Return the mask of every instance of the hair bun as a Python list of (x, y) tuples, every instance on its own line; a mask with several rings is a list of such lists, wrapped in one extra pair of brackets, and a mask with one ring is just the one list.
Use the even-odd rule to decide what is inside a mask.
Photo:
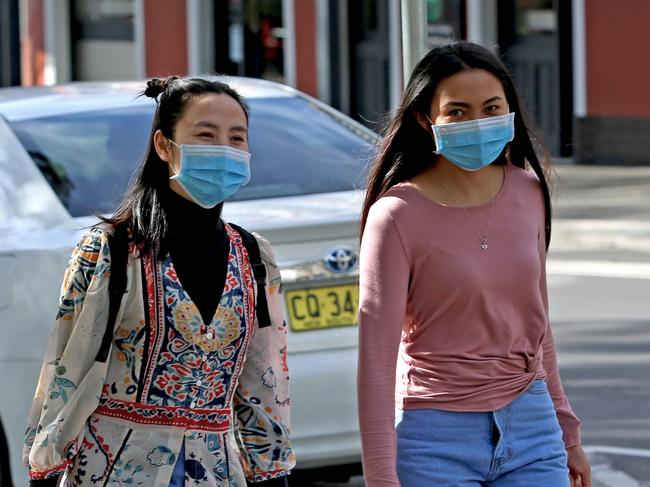
[(157, 78), (152, 78), (151, 80), (147, 81), (146, 88), (143, 93), (146, 96), (152, 98), (157, 98), (162, 92), (165, 88), (164, 80)]
[(179, 77), (175, 76), (170, 76), (165, 79), (157, 78), (153, 78), (147, 82), (146, 88), (143, 93), (145, 96), (156, 99), (162, 92), (166, 90), (171, 83)]

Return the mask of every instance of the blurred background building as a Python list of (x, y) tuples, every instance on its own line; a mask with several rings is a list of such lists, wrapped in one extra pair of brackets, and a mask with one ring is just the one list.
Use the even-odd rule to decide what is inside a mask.
[[(378, 130), (385, 114), (398, 104), (402, 83), (400, 0), (0, 0), (0, 85), (52, 84), (78, 80), (124, 80), (176, 74), (221, 73), (270, 79), (291, 85), (324, 101)], [(650, 43), (650, 33), (645, 24), (650, 15), (650, 2), (627, 0), (426, 0), (429, 46), (466, 38), (498, 50), (512, 69), (523, 96), (553, 156), (582, 163), (625, 164), (650, 164), (650, 66), (643, 61), (643, 46)]]

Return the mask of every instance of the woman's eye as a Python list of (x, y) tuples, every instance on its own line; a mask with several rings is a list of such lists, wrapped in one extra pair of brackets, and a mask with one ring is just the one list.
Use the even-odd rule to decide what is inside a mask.
[(455, 117), (462, 116), (463, 114), (462, 110), (458, 109), (453, 109), (447, 114), (450, 116)]
[(499, 110), (499, 106), (497, 105), (491, 105), (486, 108), (486, 112), (489, 113), (493, 113), (498, 111)]
[(234, 136), (230, 139), (236, 142), (244, 142), (245, 140), (243, 136)]

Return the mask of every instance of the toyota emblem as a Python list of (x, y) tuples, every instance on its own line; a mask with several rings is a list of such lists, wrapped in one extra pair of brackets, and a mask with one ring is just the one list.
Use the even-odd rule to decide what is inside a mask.
[(325, 264), (328, 269), (335, 273), (349, 272), (354, 269), (357, 259), (353, 250), (348, 247), (337, 247), (328, 251), (324, 259)]

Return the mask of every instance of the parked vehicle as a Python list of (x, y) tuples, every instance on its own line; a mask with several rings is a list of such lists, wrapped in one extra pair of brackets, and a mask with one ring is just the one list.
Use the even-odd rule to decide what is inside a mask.
[[(298, 458), (298, 469), (328, 469), (322, 473), (347, 472), (343, 465), (357, 465), (360, 460), (355, 391), (357, 339), (355, 321), (358, 298), (356, 257), (358, 222), (365, 168), (377, 134), (324, 104), (290, 88), (266, 81), (241, 78), (225, 79), (248, 99), (252, 108), (250, 127), (252, 181), (224, 206), (224, 219), (258, 232), (271, 240), (282, 271), (289, 324), (289, 361), (292, 377), (292, 434)], [(97, 221), (96, 214), (110, 214), (144, 152), (155, 104), (149, 98), (136, 96), (144, 87), (144, 83), (80, 83), (38, 88), (8, 88), (0, 90), (0, 324), (3, 338), (0, 342), (0, 482), (5, 487), (13, 475), (14, 485), (25, 485), (27, 473), (21, 462), (24, 426), (57, 306), (58, 292), (70, 251), (85, 230)]]

